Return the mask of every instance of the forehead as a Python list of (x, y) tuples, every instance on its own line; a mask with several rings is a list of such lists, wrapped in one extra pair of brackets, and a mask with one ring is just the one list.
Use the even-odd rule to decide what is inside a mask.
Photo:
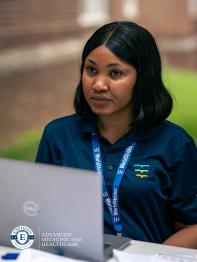
[(118, 58), (115, 54), (110, 51), (107, 47), (103, 46), (99, 46), (89, 53), (89, 54), (86, 58), (86, 62), (91, 60), (92, 61), (96, 62), (94, 63), (105, 64), (109, 64), (113, 63), (124, 64), (126, 65), (126, 63)]

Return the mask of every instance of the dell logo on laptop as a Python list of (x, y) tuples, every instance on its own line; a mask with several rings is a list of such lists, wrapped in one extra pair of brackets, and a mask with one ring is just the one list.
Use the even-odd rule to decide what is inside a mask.
[(39, 211), (39, 207), (37, 203), (33, 201), (27, 200), (29, 201), (25, 201), (23, 204), (23, 210), (26, 215), (30, 216), (34, 216), (38, 215)]

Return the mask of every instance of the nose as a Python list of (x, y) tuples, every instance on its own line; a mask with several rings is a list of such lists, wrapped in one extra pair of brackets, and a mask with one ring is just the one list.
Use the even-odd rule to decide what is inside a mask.
[(94, 90), (99, 92), (103, 91), (107, 91), (108, 90), (108, 86), (107, 81), (105, 77), (97, 77), (94, 82), (92, 87), (93, 87)]

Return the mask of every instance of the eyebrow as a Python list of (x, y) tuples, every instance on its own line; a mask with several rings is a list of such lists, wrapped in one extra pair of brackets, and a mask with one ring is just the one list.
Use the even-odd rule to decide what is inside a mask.
[[(108, 64), (107, 67), (111, 67), (120, 66), (122, 65), (118, 63), (110, 63), (112, 64)], [(88, 62), (93, 63), (91, 64), (97, 65), (96, 62), (92, 61), (94, 60), (88, 59)]]

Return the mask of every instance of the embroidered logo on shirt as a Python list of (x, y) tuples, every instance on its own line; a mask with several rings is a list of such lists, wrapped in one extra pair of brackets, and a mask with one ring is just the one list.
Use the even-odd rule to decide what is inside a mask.
[(134, 164), (134, 169), (135, 173), (134, 174), (135, 176), (140, 178), (143, 179), (148, 177), (149, 173), (149, 169), (150, 165), (142, 164)]

